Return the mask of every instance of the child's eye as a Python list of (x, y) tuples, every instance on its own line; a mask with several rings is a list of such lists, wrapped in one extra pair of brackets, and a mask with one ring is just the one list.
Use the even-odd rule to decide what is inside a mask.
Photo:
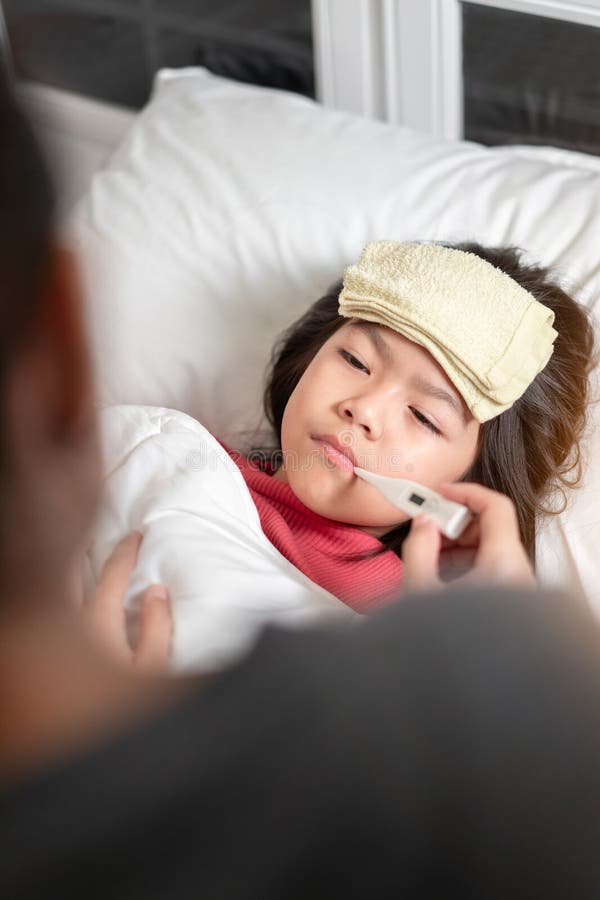
[(439, 436), (441, 435), (441, 431), (429, 420), (420, 412), (412, 407), (411, 411), (416, 418), (424, 425), (434, 433)]
[(354, 355), (349, 352), (345, 350), (340, 350), (339, 352), (342, 357), (353, 367), (359, 370), (364, 371), (368, 374), (370, 374), (369, 369), (357, 359)]

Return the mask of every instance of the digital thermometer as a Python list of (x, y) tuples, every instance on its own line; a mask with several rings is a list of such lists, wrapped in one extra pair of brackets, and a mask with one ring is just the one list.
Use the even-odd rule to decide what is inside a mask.
[(410, 517), (414, 517), (420, 514), (426, 514), (434, 520), (443, 534), (452, 539), (458, 538), (473, 519), (473, 515), (466, 506), (450, 500), (432, 490), (418, 483), (403, 479), (378, 475), (358, 467), (354, 467), (355, 474), (375, 487), (396, 507)]

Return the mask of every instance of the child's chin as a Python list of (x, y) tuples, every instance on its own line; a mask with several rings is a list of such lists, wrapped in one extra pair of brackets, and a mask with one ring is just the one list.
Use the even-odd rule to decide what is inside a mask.
[(310, 472), (296, 473), (295, 479), (290, 472), (289, 484), (296, 497), (307, 507), (318, 514), (331, 519), (338, 520), (340, 502), (347, 487), (340, 478), (334, 478), (331, 473), (324, 471), (318, 472)]

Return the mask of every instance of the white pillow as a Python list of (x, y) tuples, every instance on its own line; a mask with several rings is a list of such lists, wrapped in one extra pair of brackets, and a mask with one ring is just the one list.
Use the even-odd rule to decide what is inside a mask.
[[(376, 239), (473, 239), (489, 245), (515, 244), (527, 250), (530, 258), (555, 268), (566, 287), (592, 308), (600, 290), (600, 159), (550, 148), (508, 147), (489, 149), (472, 143), (443, 141), (409, 130), (329, 110), (299, 96), (223, 80), (202, 69), (164, 70), (157, 76), (154, 93), (106, 169), (95, 176), (90, 192), (75, 213), (71, 234), (87, 260), (90, 323), (101, 405), (128, 403), (164, 406), (181, 410), (201, 421), (212, 433), (240, 449), (248, 449), (260, 423), (265, 366), (275, 337), (355, 261), (366, 242)], [(600, 472), (587, 468), (585, 489), (574, 493), (572, 509), (544, 526), (539, 542), (540, 578), (547, 583), (581, 584), (590, 602), (600, 608), (600, 573), (596, 555), (600, 529)], [(588, 450), (592, 461), (600, 456), (600, 419), (597, 408)]]

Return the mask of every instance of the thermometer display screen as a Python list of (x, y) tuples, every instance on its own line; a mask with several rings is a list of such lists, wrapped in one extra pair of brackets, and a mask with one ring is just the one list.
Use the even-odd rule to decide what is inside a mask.
[(422, 497), (414, 493), (412, 493), (409, 498), (410, 501), (420, 506), (421, 505), (425, 502), (425, 498)]

